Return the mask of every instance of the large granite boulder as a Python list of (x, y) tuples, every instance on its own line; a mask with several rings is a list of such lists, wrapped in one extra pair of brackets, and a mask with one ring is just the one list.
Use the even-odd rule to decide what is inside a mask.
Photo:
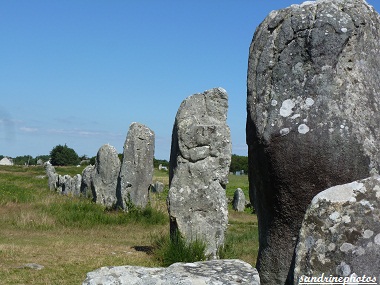
[(305, 211), (312, 198), (319, 192), (332, 186), (362, 179), (378, 172), (380, 159), (379, 153), (380, 97), (378, 92), (380, 85), (378, 70), (380, 63), (380, 32), (379, 15), (363, 0), (320, 0), (310, 1), (271, 13), (257, 29), (250, 47), (247, 83), (247, 141), (249, 152), (249, 172), (251, 201), (255, 206), (258, 216), (260, 245), (257, 266), (260, 273), (262, 284), (284, 284), (288, 274), (297, 237)]
[(221, 88), (214, 88), (203, 93), (192, 95), (183, 101), (177, 113), (173, 129), (170, 161), (169, 186), (169, 192), (167, 201), (170, 218), (170, 228), (172, 235), (178, 230), (187, 240), (202, 239), (206, 244), (206, 254), (213, 258), (217, 257), (217, 250), (224, 245), (224, 235), (226, 230), (228, 219), (227, 203), (225, 189), (228, 180), (229, 168), (231, 160), (231, 147), (230, 130), (226, 123), (228, 104), (228, 96), (225, 90)]
[(130, 125), (124, 146), (123, 157), (122, 163), (119, 176), (119, 189), (121, 197), (121, 207), (127, 210), (128, 206), (126, 206), (131, 204), (142, 208), (146, 207), (149, 200), (149, 188), (152, 183), (154, 167), (153, 165), (155, 144), (155, 136), (154, 132), (144, 125), (135, 122)]
[[(304, 282), (311, 277), (318, 277), (323, 274), (327, 277), (331, 275), (339, 277), (362, 277), (363, 275), (380, 280), (380, 177), (378, 176), (351, 183), (332, 187), (320, 193), (314, 197), (307, 211), (303, 221), (296, 250), (294, 285), (298, 284), (300, 280)], [(352, 279), (350, 284), (359, 284)]]
[(96, 285), (100, 284), (105, 285), (159, 285), (163, 284), (168, 285), (221, 285), (238, 285), (242, 284), (259, 285), (260, 281), (257, 270), (247, 263), (239, 260), (212, 260), (212, 261), (189, 263), (176, 263), (166, 268), (152, 268), (132, 266), (104, 267), (87, 274), (87, 279), (81, 284), (86, 285)]
[(95, 165), (95, 170), (93, 174), (93, 183), (95, 198), (96, 203), (104, 205), (108, 208), (114, 208), (117, 204), (117, 197), (116, 193), (117, 189), (118, 176), (120, 171), (120, 160), (118, 154), (116, 150), (112, 145), (107, 144), (102, 146), (99, 150), (97, 154)]

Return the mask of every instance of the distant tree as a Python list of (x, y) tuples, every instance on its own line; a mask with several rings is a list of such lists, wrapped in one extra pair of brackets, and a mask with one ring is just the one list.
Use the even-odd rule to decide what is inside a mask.
[(90, 163), (91, 165), (95, 165), (96, 160), (96, 156), (94, 156), (90, 158)]
[(235, 172), (237, 171), (244, 170), (245, 173), (248, 173), (248, 157), (246, 156), (241, 156), (234, 154), (233, 154), (231, 158), (230, 172)]
[(154, 168), (158, 168), (161, 163), (162, 165), (163, 166), (169, 167), (169, 162), (167, 160), (163, 160), (157, 159), (154, 158), (153, 165), (154, 163)]
[(0, 155), (0, 160), (4, 158), (4, 156), (2, 155)]
[(60, 145), (55, 146), (50, 153), (50, 161), (52, 165), (57, 166), (77, 165), (80, 161), (79, 157), (75, 151), (71, 148), (67, 147), (66, 143), (64, 146)]
[(50, 155), (40, 155), (36, 157), (36, 161), (40, 160), (39, 159), (43, 161), (44, 162), (46, 162), (50, 160)]
[(36, 159), (29, 155), (25, 155), (23, 156), (18, 156), (12, 160), (15, 165), (36, 165)]

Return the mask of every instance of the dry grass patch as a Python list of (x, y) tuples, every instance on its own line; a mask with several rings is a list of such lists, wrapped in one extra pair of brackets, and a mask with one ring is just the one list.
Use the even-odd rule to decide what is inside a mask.
[[(151, 211), (136, 213), (146, 215), (142, 218), (117, 212), (108, 212), (98, 205), (82, 199), (60, 195), (48, 189), (47, 178), (40, 178), (46, 173), (42, 167), (0, 167), (0, 284), (81, 284), (88, 272), (103, 266), (134, 265), (143, 266), (160, 266), (156, 258), (149, 252), (153, 244), (152, 238), (169, 233), (169, 221), (166, 206), (166, 199), (168, 188), (168, 172), (155, 171), (154, 181), (162, 181), (165, 185), (164, 193), (152, 194)], [(256, 258), (257, 221), (255, 215), (230, 211), (230, 222), (227, 232), (227, 246), (225, 253), (226, 258), (238, 258), (253, 264)], [(244, 185), (246, 177), (235, 178), (230, 189)], [(22, 267), (28, 263), (35, 263), (45, 266), (41, 271)], [(59, 168), (62, 173), (81, 173), (81, 168)]]

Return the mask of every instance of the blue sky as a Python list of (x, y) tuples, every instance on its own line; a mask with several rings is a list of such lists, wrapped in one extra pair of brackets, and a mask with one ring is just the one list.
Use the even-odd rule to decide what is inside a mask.
[[(176, 113), (181, 102), (190, 95), (216, 87), (223, 87), (229, 94), (228, 123), (231, 129), (233, 153), (240, 155), (248, 155), (245, 139), (246, 103), (246, 79), (248, 51), (255, 29), (270, 11), (304, 2), (297, 0), (279, 0), (271, 1), (249, 0), (195, 0), (189, 1), (149, 0), (0, 0), (0, 154), (13, 157), (24, 155), (47, 155), (54, 146), (66, 144), (80, 155), (94, 156), (104, 143), (112, 144), (121, 154), (129, 126), (133, 122), (143, 123), (153, 130), (156, 136), (156, 159), (169, 159), (172, 129)], [(380, 11), (380, 0), (366, 1)]]

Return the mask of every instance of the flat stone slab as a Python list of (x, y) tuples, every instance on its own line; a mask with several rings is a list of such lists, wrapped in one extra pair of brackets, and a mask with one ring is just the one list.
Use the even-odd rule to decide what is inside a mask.
[(106, 285), (121, 285), (125, 284), (132, 285), (220, 285), (235, 285), (239, 284), (260, 285), (260, 280), (257, 270), (247, 263), (240, 260), (211, 260), (211, 261), (188, 263), (176, 263), (166, 268), (154, 268), (131, 266), (104, 267), (88, 273), (83, 285), (97, 285), (101, 284)]

